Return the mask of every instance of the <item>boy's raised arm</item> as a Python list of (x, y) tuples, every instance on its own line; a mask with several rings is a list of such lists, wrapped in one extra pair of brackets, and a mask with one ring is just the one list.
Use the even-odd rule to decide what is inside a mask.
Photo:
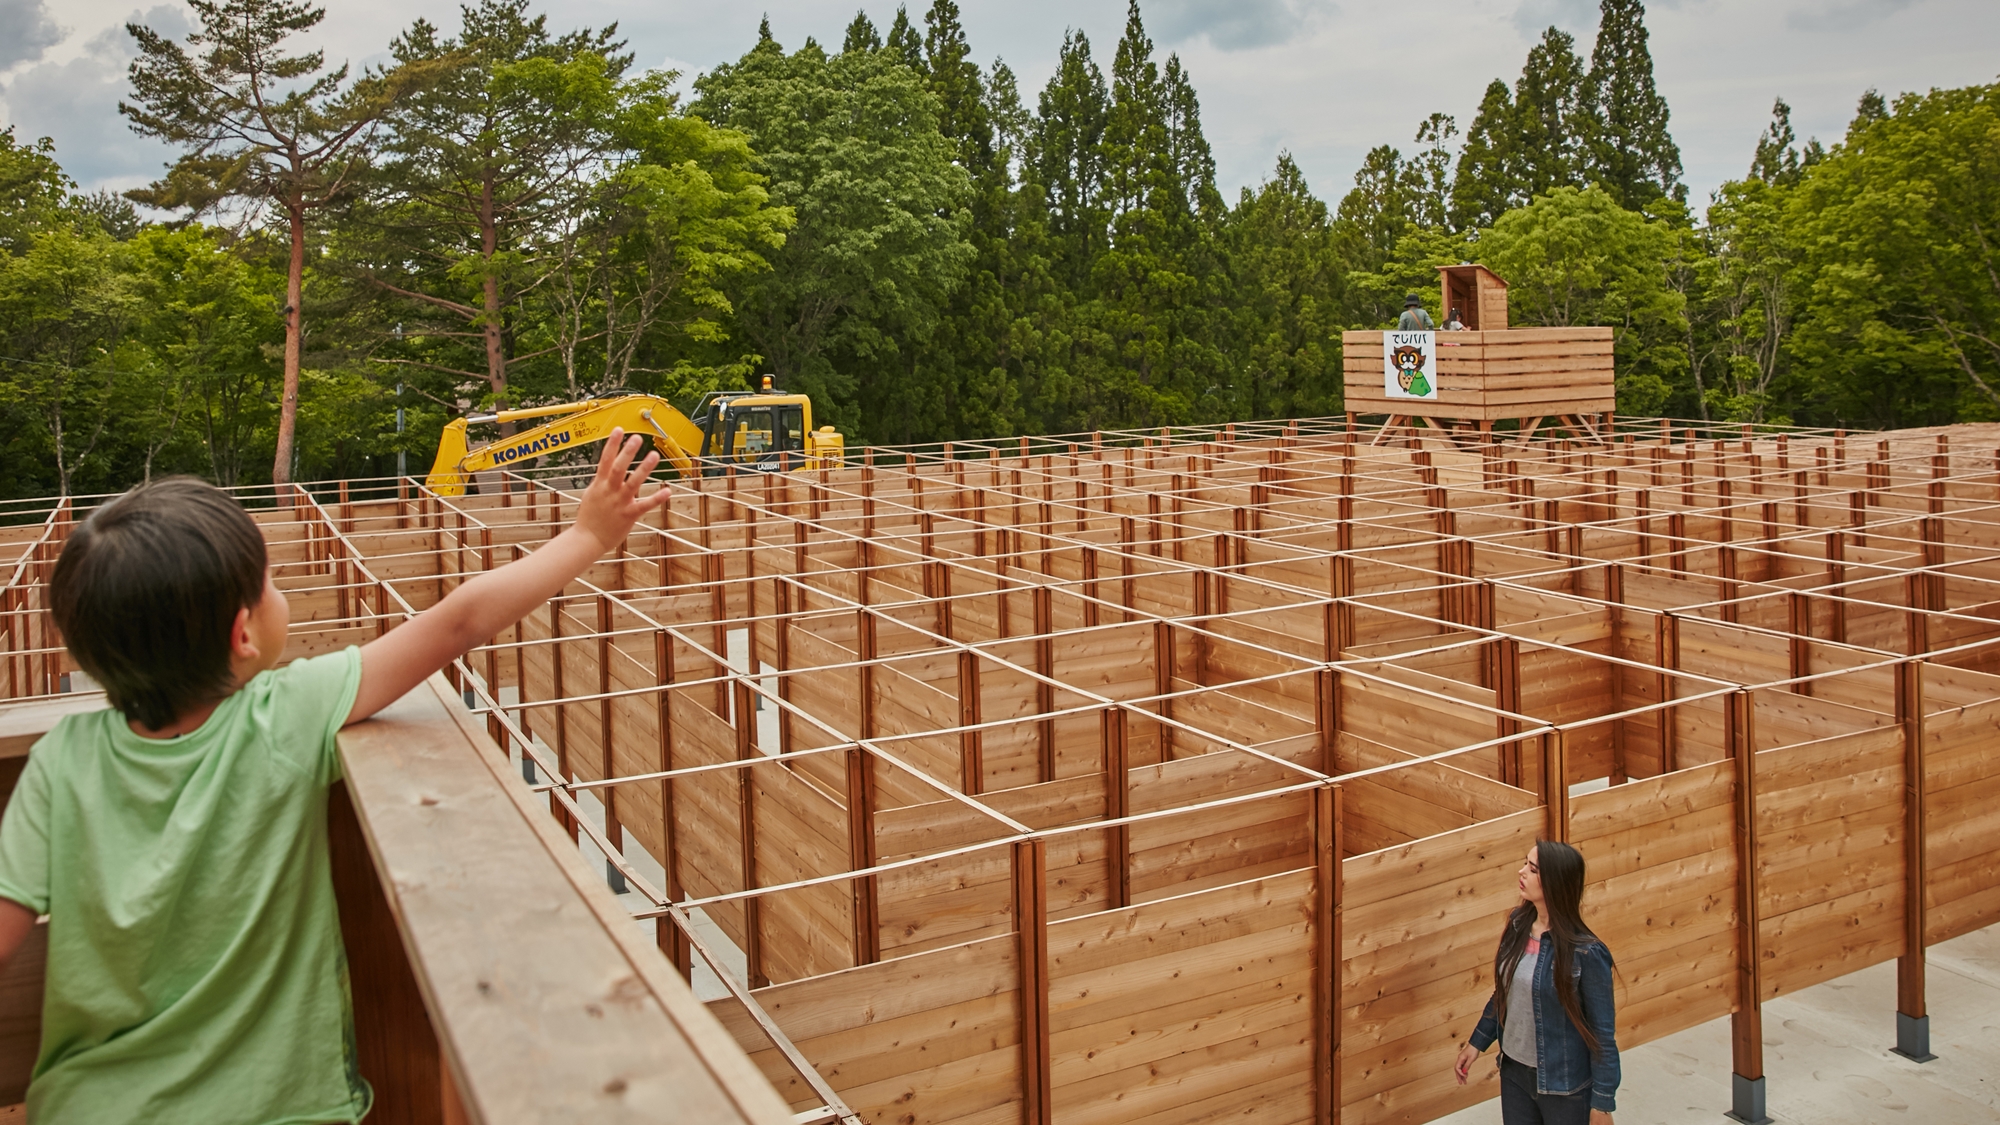
[(437, 604), (362, 648), (360, 687), (346, 723), (360, 722), (394, 701), (455, 658), (491, 637), (555, 595), (599, 558), (622, 542), (640, 516), (664, 501), (664, 487), (642, 497), (641, 488), (660, 458), (652, 451), (636, 466), (631, 463), (643, 442), (616, 429), (607, 440), (595, 474), (581, 501), (575, 523), (526, 557), (465, 582)]

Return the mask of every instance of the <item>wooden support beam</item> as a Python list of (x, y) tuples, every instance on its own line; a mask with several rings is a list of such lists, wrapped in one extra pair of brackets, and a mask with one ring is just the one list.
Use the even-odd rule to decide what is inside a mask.
[(1551, 840), (1567, 843), (1569, 839), (1569, 792), (1565, 737), (1561, 729), (1546, 731), (1541, 738), (1542, 753), (1540, 774), (1541, 788), (1540, 796), (1544, 807), (1545, 816), (1544, 837)]
[[(656, 700), (658, 732), (657, 747), (657, 769), (664, 774), (675, 769), (673, 699), (675, 693), (670, 690), (674, 678), (669, 635), (663, 630), (654, 632), (657, 694)], [(663, 777), (660, 782), (662, 861), (667, 899), (677, 902), (685, 897), (681, 874), (676, 783), (672, 777)], [(692, 951), (685, 933), (667, 917), (656, 920), (656, 942), (684, 980), (691, 980)]]
[(1725, 743), (1735, 763), (1735, 825), (1737, 872), (1737, 973), (1736, 1008), (1732, 1017), (1732, 1108), (1728, 1116), (1747, 1125), (1767, 1122), (1762, 1032), (1762, 954), (1756, 770), (1753, 694), (1739, 689), (1725, 697)]
[(1342, 1014), (1344, 1009), (1342, 945), (1342, 918), (1344, 845), (1342, 785), (1336, 784), (1313, 790), (1314, 853), (1316, 869), (1314, 911), (1314, 1047), (1313, 1070), (1314, 1116), (1315, 1125), (1338, 1125), (1341, 1115)]
[[(743, 766), (734, 771), (737, 779), (740, 856), (744, 890), (754, 890), (760, 885), (757, 854), (757, 803), (756, 766)], [(764, 970), (762, 911), (761, 898), (744, 898), (746, 971), (752, 989), (770, 984)], [(756, 714), (748, 684), (740, 678), (733, 683), (736, 750), (736, 761), (751, 762), (760, 754), (755, 745)]]
[(1898, 960), (1897, 1052), (1919, 1063), (1935, 1059), (1931, 1052), (1926, 996), (1926, 966), (1928, 873), (1927, 790), (1924, 677), (1925, 663), (1908, 659), (1896, 665), (1896, 717), (1903, 730), (1904, 758), (1904, 952)]
[[(1128, 756), (1127, 717), (1123, 708), (1113, 706), (1100, 712), (1101, 767), (1104, 775), (1105, 793), (1104, 815), (1107, 820), (1118, 821), (1129, 815), (1130, 778)], [(1106, 858), (1109, 889), (1107, 908), (1115, 909), (1131, 904), (1131, 858), (1128, 825), (1114, 824), (1106, 833)]]
[(1054, 1116), (1050, 1038), (1046, 844), (1042, 838), (1017, 841), (1012, 846), (1013, 912), (1019, 980), (1021, 1113), (1022, 1125), (1053, 1125)]

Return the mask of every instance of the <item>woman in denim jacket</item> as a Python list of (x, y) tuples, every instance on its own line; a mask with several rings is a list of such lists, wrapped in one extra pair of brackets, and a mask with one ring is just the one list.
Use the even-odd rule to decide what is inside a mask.
[(1518, 873), (1522, 903), (1511, 912), (1495, 958), (1495, 991), (1469, 1041), (1459, 1052), (1455, 1078), (1463, 1086), (1473, 1061), (1497, 1039), (1501, 1045), (1501, 1104), (1503, 1125), (1611, 1125), (1620, 1076), (1612, 985), (1613, 963), (1608, 949), (1582, 922), (1579, 909), (1586, 865), (1580, 853), (1565, 843), (1540, 840)]

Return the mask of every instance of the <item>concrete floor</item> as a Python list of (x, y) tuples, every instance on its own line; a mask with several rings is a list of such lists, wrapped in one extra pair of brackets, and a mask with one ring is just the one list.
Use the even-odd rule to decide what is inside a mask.
[[(1891, 961), (1767, 1003), (1764, 1007), (1768, 1113), (1781, 1125), (1876, 1125), (1902, 1121), (1933, 1125), (1989, 1125), (2000, 1121), (2000, 925), (1930, 948), (1927, 987), (1934, 1061), (1918, 1065), (1888, 1050), (1895, 1037), (1895, 965)], [(1622, 1053), (1623, 1083), (1618, 1093), (1617, 1125), (1715, 1125), (1731, 1105), (1730, 1023), (1726, 1017)], [(1440, 1119), (1440, 1125), (1486, 1125), (1500, 1121), (1497, 1100)]]

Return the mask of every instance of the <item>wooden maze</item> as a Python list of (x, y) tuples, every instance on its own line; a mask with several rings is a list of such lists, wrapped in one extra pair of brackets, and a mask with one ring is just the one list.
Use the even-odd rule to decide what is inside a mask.
[[(2000, 710), (2000, 427), (1866, 434), (1758, 431), (1629, 420), (1508, 443), (1475, 434), (1380, 446), (1337, 420), (864, 452), (841, 471), (675, 482), (670, 510), (549, 605), (466, 658), (453, 674), (501, 752), (527, 759), (553, 814), (608, 863), (683, 972), (705, 956), (742, 974), (711, 1006), (794, 1106), (872, 1122), (1421, 1122), (1496, 1094), (1490, 1064), (1463, 1090), (1447, 1073), (1490, 988), (1490, 960), (1521, 858), (1538, 836), (1573, 841), (1591, 863), (1585, 915), (1616, 953), (1624, 1047), (1734, 1013), (1739, 1100), (1761, 1096), (1761, 1002), (1896, 957), (1900, 1020), (1882, 1012), (1883, 1041), (1924, 1049), (1924, 946), (2000, 921), (2000, 758), (1988, 752)], [(460, 500), (321, 484), (258, 500), (303, 654), (360, 641), (542, 540), (575, 511), (566, 480), (512, 475)], [(41, 523), (13, 531), (6, 686), (15, 697), (55, 691), (66, 668), (47, 634), (41, 586), (73, 511), (41, 505)]]

